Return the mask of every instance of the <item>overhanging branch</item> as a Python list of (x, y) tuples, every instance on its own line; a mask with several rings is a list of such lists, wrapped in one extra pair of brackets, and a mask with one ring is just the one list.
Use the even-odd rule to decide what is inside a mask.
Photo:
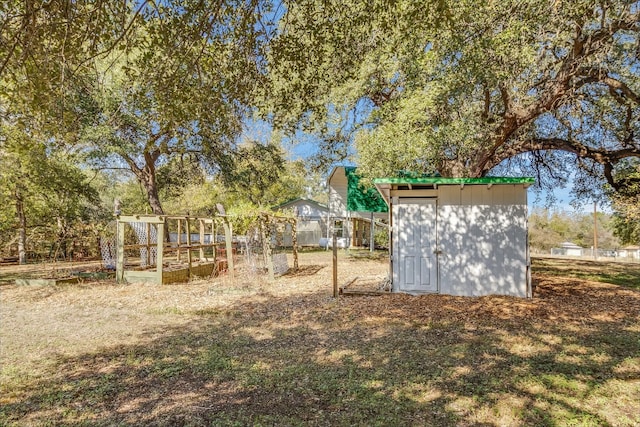
[(499, 153), (494, 156), (491, 161), (492, 167), (498, 164), (504, 159), (527, 153), (543, 151), (561, 151), (571, 153), (580, 158), (589, 159), (603, 166), (605, 178), (612, 187), (617, 190), (620, 188), (620, 184), (615, 181), (613, 174), (613, 170), (616, 164), (622, 160), (628, 158), (640, 158), (640, 147), (637, 143), (627, 147), (611, 150), (590, 147), (575, 141), (559, 138), (537, 138), (533, 139), (529, 139), (507, 147), (503, 146)]

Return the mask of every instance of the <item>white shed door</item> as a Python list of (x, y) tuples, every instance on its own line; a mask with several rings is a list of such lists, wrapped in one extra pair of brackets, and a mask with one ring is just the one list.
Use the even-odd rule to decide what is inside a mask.
[(416, 199), (400, 198), (394, 208), (393, 220), (394, 228), (394, 257), (393, 276), (398, 290), (406, 292), (438, 292), (436, 242), (436, 199)]

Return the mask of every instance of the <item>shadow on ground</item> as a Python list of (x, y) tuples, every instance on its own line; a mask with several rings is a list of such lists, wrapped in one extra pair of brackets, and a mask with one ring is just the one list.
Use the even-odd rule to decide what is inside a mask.
[[(538, 297), (531, 300), (503, 297), (467, 298), (431, 295), (419, 297), (400, 295), (343, 298), (337, 301), (320, 294), (271, 299), (266, 303), (241, 303), (230, 309), (187, 313), (190, 321), (182, 327), (165, 329), (161, 336), (135, 345), (101, 349), (95, 353), (55, 360), (49, 373), (41, 378), (17, 379), (6, 385), (0, 416), (0, 424), (37, 425), (372, 425), (638, 425), (637, 398), (640, 388), (640, 293), (608, 286), (590, 291), (579, 283), (557, 283), (545, 278), (537, 280)], [(158, 337), (157, 329), (148, 336)]]

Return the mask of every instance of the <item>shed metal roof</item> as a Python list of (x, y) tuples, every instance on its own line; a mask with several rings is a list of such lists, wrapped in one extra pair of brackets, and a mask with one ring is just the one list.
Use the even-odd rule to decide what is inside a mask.
[(406, 186), (410, 189), (421, 186), (433, 186), (433, 188), (443, 185), (485, 185), (489, 186), (496, 185), (504, 185), (509, 184), (513, 185), (522, 184), (525, 188), (536, 182), (533, 177), (487, 177), (475, 178), (463, 177), (455, 178), (436, 176), (399, 176), (401, 177), (383, 178), (377, 178), (372, 181), (387, 204), (390, 202), (390, 193), (395, 188)]
[(464, 184), (468, 185), (505, 184), (533, 184), (536, 180), (531, 177), (498, 177), (464, 178), (448, 178), (439, 176), (437, 177), (420, 177), (412, 178), (408, 177), (378, 178), (373, 180), (374, 184), (379, 185), (385, 184), (396, 185), (427, 185), (431, 184), (442, 185), (449, 185)]

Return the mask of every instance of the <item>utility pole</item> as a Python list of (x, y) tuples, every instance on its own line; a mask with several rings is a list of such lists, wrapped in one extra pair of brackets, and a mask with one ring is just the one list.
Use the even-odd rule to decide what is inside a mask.
[(594, 250), (594, 258), (596, 261), (598, 257), (597, 253), (598, 249), (597, 232), (597, 203), (598, 202), (594, 201), (594, 228), (593, 232)]

